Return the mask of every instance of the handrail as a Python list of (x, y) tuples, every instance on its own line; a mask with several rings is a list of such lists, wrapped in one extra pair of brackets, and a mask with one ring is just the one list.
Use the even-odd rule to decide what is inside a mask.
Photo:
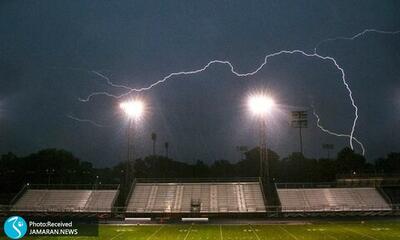
[(260, 177), (258, 178), (261, 190), (261, 191), (263, 198), (265, 208), (267, 208), (268, 204), (267, 198), (265, 193), (264, 186), (262, 180), (262, 178)]
[(135, 178), (132, 183), (128, 194), (126, 197), (125, 202), (125, 208), (129, 207), (128, 206), (129, 200), (130, 200), (137, 182), (136, 178)]
[(69, 190), (77, 189), (84, 190), (118, 190), (119, 188), (119, 184), (29, 184), (29, 188), (32, 189), (51, 189), (60, 190), (64, 189)]
[(277, 189), (282, 188), (317, 188), (326, 187), (333, 188), (337, 187), (337, 183), (335, 182), (322, 182), (316, 183), (304, 182), (302, 183), (275, 183), (275, 185)]
[(376, 188), (381, 195), (389, 204), (393, 204), (393, 199), (387, 194), (386, 193), (381, 187), (378, 187)]
[(256, 177), (240, 177), (236, 178), (136, 178), (136, 182), (139, 183), (168, 183), (170, 182), (177, 183), (194, 182), (192, 183), (203, 182), (253, 182), (258, 182), (258, 178)]
[(29, 187), (29, 184), (25, 184), (17, 194), (11, 199), (10, 204), (10, 205), (14, 205), (16, 202)]

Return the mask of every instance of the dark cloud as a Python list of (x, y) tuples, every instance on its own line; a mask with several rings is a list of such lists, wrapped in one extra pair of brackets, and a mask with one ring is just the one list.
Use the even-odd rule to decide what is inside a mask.
[[(390, 30), (400, 30), (400, 3), (396, 1), (365, 1), (361, 3), (350, 1), (241, 1), (167, 1), (1, 1), (0, 6), (0, 62), (1, 152), (14, 151), (21, 154), (47, 147), (67, 148), (82, 158), (105, 166), (123, 159), (125, 139), (125, 121), (118, 111), (118, 101), (104, 97), (95, 97), (92, 102), (84, 104), (76, 100), (95, 91), (107, 91), (117, 94), (123, 90), (108, 87), (100, 77), (90, 73), (91, 69), (101, 71), (116, 83), (137, 87), (146, 86), (172, 72), (199, 68), (212, 59), (230, 60), (240, 72), (252, 71), (262, 62), (265, 55), (283, 49), (301, 49), (309, 52), (320, 40), (337, 36), (350, 36), (367, 28)], [(297, 150), (297, 132), (288, 127), (288, 111), (296, 107), (309, 107), (313, 100), (325, 126), (338, 132), (349, 133), (353, 116), (353, 110), (338, 71), (330, 63), (302, 57), (285, 55), (274, 58), (256, 75), (243, 80), (233, 76), (226, 66), (216, 65), (197, 75), (173, 78), (168, 82), (140, 95), (149, 102), (150, 108), (146, 118), (136, 133), (138, 155), (150, 154), (150, 133), (155, 130), (159, 135), (159, 152), (163, 141), (170, 141), (172, 156), (185, 161), (192, 161), (198, 158), (209, 161), (221, 158), (236, 160), (239, 156), (234, 148), (238, 145), (253, 145), (257, 143), (255, 126), (247, 116), (243, 102), (248, 93), (258, 88), (271, 88), (282, 107), (281, 113), (270, 126), (268, 141), (282, 156)], [(382, 35), (371, 33), (353, 41), (340, 41), (325, 43), (319, 50), (321, 54), (334, 56), (345, 70), (360, 110), (360, 119), (356, 131), (357, 137), (365, 143), (369, 159), (380, 156), (400, 145), (400, 138), (393, 129), (398, 128), (400, 111), (399, 92), (400, 35)], [(338, 149), (348, 144), (348, 139), (328, 136), (315, 127), (315, 119), (310, 116), (310, 128), (305, 131), (305, 152), (312, 157), (322, 155), (320, 142), (333, 142)], [(86, 122), (79, 123), (65, 116), (70, 114), (99, 122), (107, 127), (97, 128)]]

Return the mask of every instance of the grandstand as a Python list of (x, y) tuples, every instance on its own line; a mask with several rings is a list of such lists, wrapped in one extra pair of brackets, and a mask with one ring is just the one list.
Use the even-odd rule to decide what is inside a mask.
[(353, 215), (375, 213), (381, 215), (397, 214), (399, 209), (400, 193), (398, 186), (361, 186), (357, 181), (356, 186), (333, 183), (271, 184), (277, 194), (278, 205), (271, 204), (271, 195), (266, 193), (264, 184), (257, 178), (247, 178), (243, 179), (136, 179), (132, 185), (130, 193), (117, 201), (126, 203), (118, 206), (114, 205), (119, 195), (119, 186), (112, 186), (74, 185), (70, 186), (60, 185), (26, 185), (15, 198), (8, 209), (14, 212), (61, 213), (80, 213), (84, 214), (103, 213), (110, 216), (129, 217), (151, 217), (166, 216), (176, 218), (186, 216), (236, 216), (245, 215), (270, 217), (279, 216), (319, 214), (320, 216), (351, 213)]
[(353, 187), (349, 188), (297, 188), (277, 189), (278, 194), (281, 202), (282, 212), (326, 212), (349, 211), (387, 211), (392, 210), (390, 206), (381, 195), (376, 188), (367, 187), (363, 188), (356, 188)]
[[(12, 206), (12, 211), (29, 212), (106, 212), (110, 213), (113, 207), (119, 191), (118, 188), (110, 189), (66, 189), (61, 186), (57, 189), (41, 188), (38, 189), (28, 185), (27, 189), (23, 189), (19, 197)], [(54, 188), (55, 184), (51, 187)]]
[(249, 212), (253, 213), (266, 211), (261, 182), (256, 181), (240, 182), (213, 182), (178, 182), (160, 183), (156, 182), (136, 183), (130, 198), (128, 200), (126, 211), (128, 213), (161, 213), (165, 212), (174, 213), (245, 213)]

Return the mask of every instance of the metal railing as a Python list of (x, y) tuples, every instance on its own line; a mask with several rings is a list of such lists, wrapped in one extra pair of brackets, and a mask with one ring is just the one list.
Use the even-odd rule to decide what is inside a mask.
[(26, 184), (27, 189), (50, 190), (119, 190), (120, 186), (119, 184)]
[(136, 178), (136, 183), (199, 183), (206, 182), (204, 183), (211, 182), (257, 182), (260, 180), (256, 177), (242, 177), (238, 178)]
[(337, 183), (335, 182), (323, 182), (319, 183), (275, 183), (276, 188), (279, 189), (288, 189), (297, 188), (295, 189), (301, 188), (299, 189), (306, 188), (335, 188), (337, 187)]

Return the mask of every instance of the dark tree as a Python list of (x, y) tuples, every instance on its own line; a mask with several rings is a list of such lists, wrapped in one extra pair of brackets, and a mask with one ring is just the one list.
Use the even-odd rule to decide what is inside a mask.
[(367, 168), (366, 161), (366, 159), (361, 155), (356, 153), (351, 149), (347, 147), (343, 149), (337, 154), (337, 169), (338, 173), (347, 174), (357, 173), (361, 172)]

